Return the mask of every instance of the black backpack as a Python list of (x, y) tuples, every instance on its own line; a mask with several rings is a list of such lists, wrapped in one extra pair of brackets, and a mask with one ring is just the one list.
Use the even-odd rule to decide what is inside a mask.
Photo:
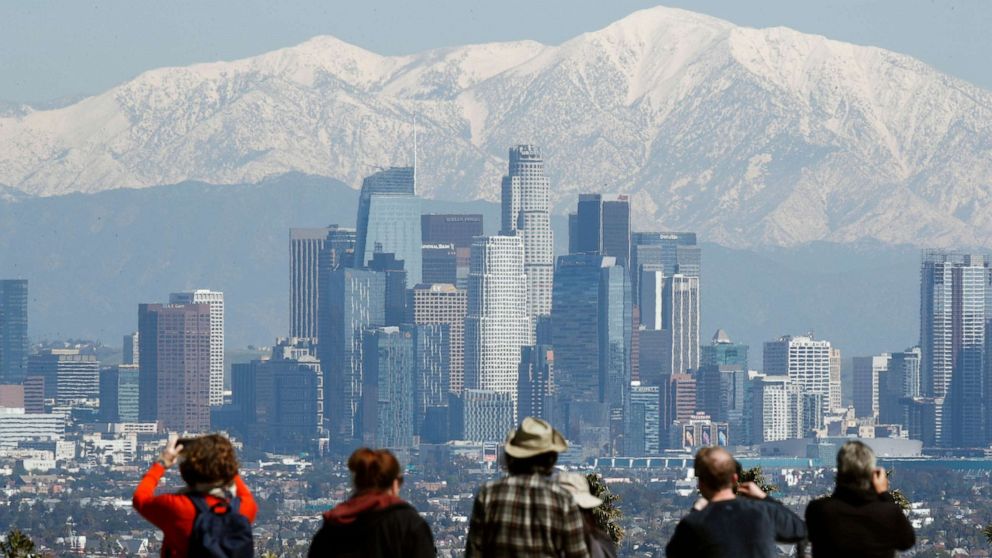
[(249, 520), (239, 512), (240, 500), (237, 496), (209, 507), (204, 495), (190, 493), (189, 497), (196, 509), (196, 515), (189, 541), (188, 554), (189, 558), (253, 558), (254, 552), (252, 530)]

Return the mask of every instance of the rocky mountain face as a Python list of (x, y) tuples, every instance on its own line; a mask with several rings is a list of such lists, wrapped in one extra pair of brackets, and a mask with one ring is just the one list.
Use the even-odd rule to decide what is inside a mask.
[(992, 93), (940, 73), (913, 58), (876, 48), (857, 46), (783, 28), (752, 29), (681, 10), (654, 7), (554, 47), (533, 42), (471, 45), (397, 57), (380, 56), (330, 37), (318, 37), (300, 45), (241, 60), (153, 70), (103, 93), (55, 110), (0, 110), (0, 182), (29, 195), (48, 196), (196, 180), (219, 184), (251, 183), (292, 171), (335, 178), (355, 187), (378, 167), (412, 162), (414, 119), (418, 130), (418, 187), (423, 195), (443, 199), (497, 199), (509, 145), (532, 142), (543, 146), (557, 209), (565, 212), (580, 191), (622, 192), (632, 197), (637, 229), (696, 229), (704, 239), (730, 246), (795, 245), (818, 240), (849, 242), (866, 239), (928, 246), (988, 245), (992, 237)]

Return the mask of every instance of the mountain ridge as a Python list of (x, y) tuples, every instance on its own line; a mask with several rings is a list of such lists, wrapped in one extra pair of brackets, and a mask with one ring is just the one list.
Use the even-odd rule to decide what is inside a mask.
[(289, 172), (328, 176), (355, 187), (377, 166), (411, 162), (414, 114), (419, 128), (420, 192), (439, 199), (497, 199), (508, 145), (529, 141), (543, 146), (552, 182), (552, 200), (559, 213), (570, 206), (579, 192), (602, 190), (628, 194), (634, 202), (635, 226), (645, 229), (695, 229), (706, 239), (731, 246), (796, 245), (814, 241), (847, 242), (869, 239), (895, 244), (980, 246), (992, 239), (992, 93), (938, 72), (913, 58), (874, 47), (853, 45), (780, 27), (755, 30), (689, 11), (660, 7), (640, 11), (596, 31), (581, 34), (556, 46), (524, 41), (457, 46), (400, 56), (383, 56), (326, 35), (247, 59), (150, 70), (103, 93), (63, 108), (0, 115), (0, 182), (36, 196), (175, 183), (190, 180), (227, 184), (257, 182)]

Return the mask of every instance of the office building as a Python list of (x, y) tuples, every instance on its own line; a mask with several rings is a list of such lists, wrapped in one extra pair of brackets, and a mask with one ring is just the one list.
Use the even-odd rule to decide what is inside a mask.
[[(342, 252), (340, 242), (331, 250), (326, 249), (328, 236), (339, 231), (337, 224), (328, 227), (310, 228), (290, 228), (289, 254), (290, 300), (290, 336), (296, 338), (317, 339), (317, 315), (319, 307), (319, 286), (321, 263), (322, 258), (329, 260), (325, 264), (333, 269), (339, 265)], [(349, 231), (351, 239), (351, 247), (353, 251), (353, 232)]]
[(669, 438), (669, 430), (676, 421), (689, 419), (696, 412), (697, 400), (697, 388), (696, 379), (688, 374), (673, 374), (664, 378), (664, 384), (659, 388), (663, 390), (661, 414), (663, 418), (663, 428), (665, 440)]
[(922, 393), (920, 378), (921, 352), (919, 347), (913, 347), (901, 352), (896, 352), (891, 355), (887, 370), (879, 384), (879, 424), (900, 424), (914, 437), (917, 433), (910, 431), (905, 399), (921, 397)]
[(447, 384), (450, 391), (454, 393), (461, 393), (464, 386), (465, 356), (465, 319), (467, 314), (468, 296), (466, 291), (449, 284), (420, 284), (407, 292), (408, 299), (407, 310), (410, 315), (407, 321), (415, 325), (432, 324), (446, 324), (449, 328), (449, 346), (450, 350), (449, 365), (450, 375)]
[(555, 393), (554, 368), (555, 364), (554, 351), (552, 347), (547, 345), (523, 346), (519, 368), (518, 385), (518, 400), (517, 415), (521, 420), (528, 416), (542, 419), (550, 422), (556, 419), (553, 414)]
[(804, 398), (800, 386), (789, 377), (784, 375), (760, 375), (752, 379), (751, 392), (751, 405), (749, 411), (751, 423), (750, 429), (752, 437), (750, 441), (754, 444), (805, 437), (806, 430), (803, 425), (803, 411)]
[(629, 283), (625, 269), (616, 265), (613, 257), (581, 253), (559, 257), (555, 275), (551, 327), (551, 337), (556, 353), (556, 387), (561, 421), (568, 425), (565, 435), (578, 440), (590, 434), (581, 432), (590, 428), (598, 428), (613, 424), (615, 430), (622, 427), (622, 412), (630, 379), (632, 325)]
[(662, 386), (666, 384), (670, 369), (670, 365), (666, 364), (671, 358), (667, 357), (669, 350), (666, 346), (666, 331), (647, 329), (642, 325), (638, 332), (638, 379), (642, 385)]
[(699, 276), (676, 274), (664, 278), (662, 328), (665, 332), (663, 350), (667, 351), (665, 355), (665, 372), (673, 374), (684, 373), (698, 368), (700, 360), (700, 299)]
[(744, 424), (745, 404), (749, 378), (747, 354), (749, 346), (734, 343), (723, 329), (716, 331), (710, 344), (702, 347), (702, 363), (696, 375), (697, 385), (697, 409), (711, 417), (714, 421), (727, 423), (730, 428), (729, 434), (734, 440), (741, 441), (746, 439), (746, 428)]
[(570, 235), (574, 234), (576, 238), (569, 238), (570, 253), (588, 253), (614, 257), (617, 265), (629, 269), (631, 247), (630, 208), (629, 200), (626, 195), (606, 196), (599, 194), (580, 194), (577, 206), (577, 211), (574, 224), (570, 229)]
[(43, 376), (27, 376), (24, 381), (24, 392), (25, 412), (29, 414), (42, 414), (46, 412), (45, 381)]
[(417, 371), (414, 347), (414, 333), (408, 328), (384, 327), (367, 329), (364, 334), (364, 362), (362, 402), (362, 431), (364, 443), (372, 447), (406, 448), (414, 446), (415, 424), (415, 375)]
[[(423, 278), (423, 283), (452, 283), (462, 289), (466, 289), (470, 265), (470, 255), (471, 245), (475, 237), (483, 235), (483, 216), (479, 214), (424, 214), (422, 218), (422, 242), (424, 246), (435, 246), (446, 245), (451, 246), (455, 253), (456, 269), (456, 281), (438, 281), (429, 279), (426, 274)], [(427, 264), (425, 260), (425, 274)]]
[(28, 339), (28, 280), (21, 280), (6, 279), (0, 281), (0, 383), (11, 384), (23, 383), (26, 374), (29, 348)]
[(170, 304), (181, 304), (185, 305), (198, 304), (207, 304), (210, 311), (210, 394), (209, 400), (211, 406), (219, 406), (223, 404), (224, 386), (224, 348), (225, 330), (224, 323), (225, 319), (224, 296), (222, 292), (199, 289), (194, 291), (174, 293), (170, 294)]
[(323, 376), (320, 364), (313, 353), (313, 347), (308, 339), (289, 338), (278, 340), (269, 358), (232, 365), (233, 404), (241, 415), (241, 423), (236, 428), (240, 436), (250, 445), (264, 451), (288, 454), (308, 453), (313, 455), (323, 453), (326, 445), (326, 434), (324, 430)]
[(501, 235), (515, 235), (522, 239), (524, 247), (524, 271), (526, 279), (527, 316), (550, 315), (552, 302), (552, 285), (554, 269), (554, 246), (550, 219), (549, 180), (545, 174), (543, 157), (536, 145), (519, 145), (509, 149), (509, 173), (503, 177), (501, 203), (502, 222)]
[[(454, 245), (448, 244), (425, 244), (422, 248), (423, 267), (422, 271), (424, 284), (458, 284), (458, 256)], [(467, 282), (467, 273), (464, 278), (463, 283)]]
[(984, 447), (987, 441), (989, 414), (986, 409), (992, 382), (986, 381), (986, 327), (990, 296), (989, 284), (990, 270), (988, 257), (945, 251), (929, 250), (924, 252), (921, 268), (921, 325), (920, 338), (921, 360), (921, 381), (926, 397), (942, 401), (946, 408), (929, 415), (942, 418), (941, 428), (931, 427), (936, 436), (936, 445), (943, 447)]
[(385, 281), (385, 297), (384, 301), (385, 321), (385, 326), (398, 326), (406, 320), (406, 304), (407, 276), (404, 262), (396, 259), (395, 254), (389, 253), (375, 252), (368, 266), (370, 270), (382, 273)]
[(139, 337), (138, 331), (123, 336), (122, 345), (122, 364), (129, 365), (138, 365), (140, 362)]
[(447, 427), (450, 387), (450, 355), (451, 327), (443, 322), (434, 324), (404, 325), (399, 329), (412, 333), (415, 369), (413, 374), (414, 390), (414, 434), (429, 443), (443, 443), (448, 441), (449, 432)]
[(324, 374), (325, 412), (330, 422), (330, 439), (332, 444), (346, 447), (361, 440), (360, 407), (362, 395), (363, 333), (367, 328), (382, 327), (385, 322), (385, 295), (386, 283), (385, 274), (366, 269), (350, 268), (339, 268), (331, 272), (326, 283), (326, 295), (322, 290), (318, 334), (318, 355)]
[(626, 454), (633, 456), (650, 456), (659, 455), (662, 447), (661, 442), (661, 416), (660, 411), (661, 399), (660, 388), (656, 386), (644, 386), (635, 381), (631, 383), (629, 408), (626, 420), (627, 425), (625, 432)]
[(416, 195), (414, 167), (391, 167), (364, 178), (359, 199), (355, 251), (355, 267), (365, 267), (377, 251), (395, 254), (396, 258), (404, 262), (409, 283), (413, 285), (421, 283), (421, 201)]
[(515, 403), (510, 393), (488, 390), (466, 389), (463, 394), (464, 433), (462, 437), (466, 440), (479, 443), (488, 442), (504, 442), (507, 435), (514, 427)]
[(828, 406), (830, 410), (840, 409), (844, 407), (844, 389), (842, 371), (842, 360), (840, 348), (831, 347), (830, 354), (829, 387)]
[(804, 392), (829, 395), (830, 350), (831, 346), (829, 341), (814, 339), (810, 336), (784, 336), (775, 341), (764, 343), (763, 372), (769, 376), (786, 376)]
[(854, 357), (852, 366), (853, 400), (855, 416), (859, 418), (869, 418), (877, 420), (879, 415), (880, 383), (885, 381), (885, 377), (889, 368), (890, 356), (887, 352), (880, 355), (864, 357)]
[(64, 439), (65, 431), (65, 414), (34, 414), (26, 413), (23, 409), (11, 408), (0, 408), (0, 445), (9, 447), (16, 444), (33, 441), (56, 441)]
[(28, 375), (44, 377), (45, 399), (54, 399), (57, 405), (65, 405), (90, 400), (96, 401), (99, 396), (99, 363), (93, 354), (81, 354), (79, 349), (46, 349), (29, 357), (28, 366)]
[(700, 278), (701, 272), (701, 251), (697, 243), (696, 234), (691, 232), (637, 232), (631, 234), (631, 268), (634, 292), (639, 292), (638, 277), (642, 266), (656, 266), (667, 276), (673, 275), (677, 273)]
[(524, 241), (518, 236), (478, 237), (473, 244), (471, 270), (469, 281), (467, 316), (465, 320), (465, 388), (510, 394), (511, 409), (515, 407), (519, 363), (522, 347), (532, 345), (534, 329), (531, 316), (527, 312), (527, 277), (524, 272)]
[(207, 432), (210, 427), (212, 309), (208, 304), (140, 304), (138, 316), (141, 361), (139, 367), (139, 419), (143, 422), (158, 422), (166, 431), (197, 433)]
[(100, 392), (100, 411), (101, 419), (110, 423), (134, 423), (139, 421), (139, 366), (134, 364), (123, 364), (116, 366), (103, 368), (100, 372), (99, 388)]

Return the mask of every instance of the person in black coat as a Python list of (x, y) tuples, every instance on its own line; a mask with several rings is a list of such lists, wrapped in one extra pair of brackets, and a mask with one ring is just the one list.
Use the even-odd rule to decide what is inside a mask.
[(874, 453), (868, 446), (858, 441), (848, 441), (838, 451), (836, 485), (833, 495), (812, 501), (807, 507), (806, 517), (813, 558), (892, 558), (896, 552), (910, 549), (916, 543), (913, 527), (903, 511), (894, 501), (889, 491), (888, 480), (884, 470), (877, 467)]
[(437, 556), (431, 529), (414, 507), (398, 496), (403, 479), (398, 461), (390, 451), (362, 448), (353, 452), (347, 464), (352, 473), (355, 490), (352, 497), (323, 514), (324, 523), (313, 539), (308, 554), (308, 558), (432, 558)]

